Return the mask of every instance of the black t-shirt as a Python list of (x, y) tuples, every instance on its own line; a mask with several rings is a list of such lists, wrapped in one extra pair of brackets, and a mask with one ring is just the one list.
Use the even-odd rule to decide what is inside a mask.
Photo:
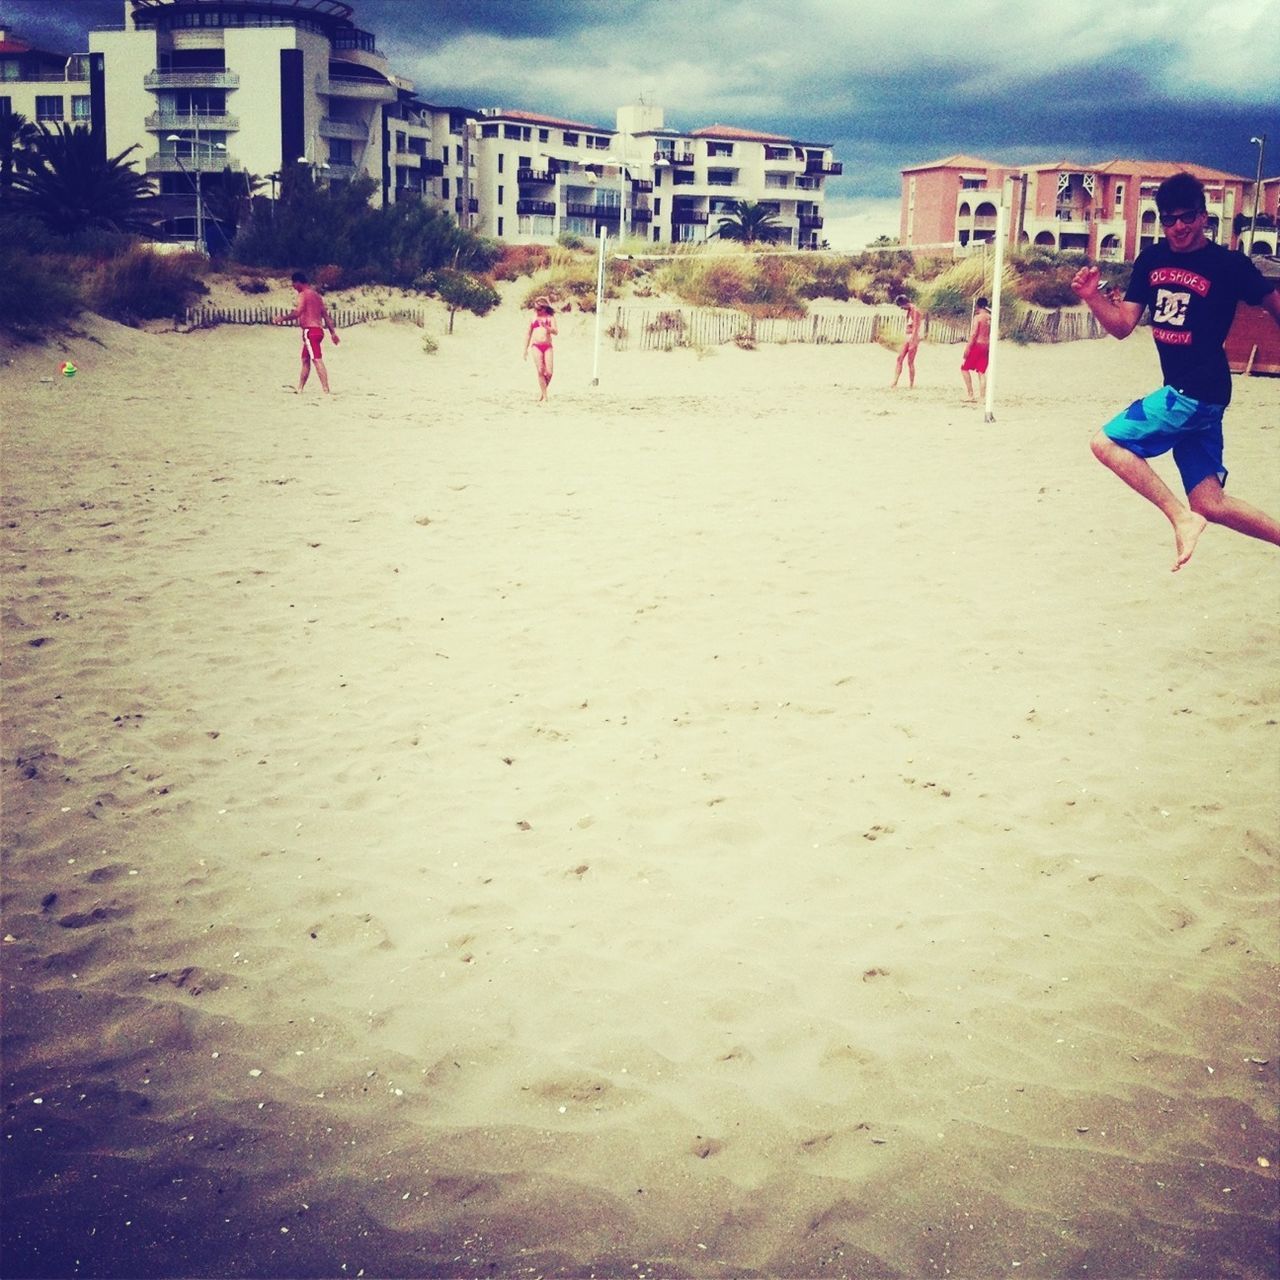
[(1200, 401), (1225, 405), (1231, 397), (1231, 374), (1223, 347), (1239, 301), (1257, 305), (1274, 287), (1245, 255), (1211, 243), (1189, 253), (1175, 253), (1163, 240), (1138, 254), (1125, 298), (1150, 308), (1153, 334), (1166, 384)]

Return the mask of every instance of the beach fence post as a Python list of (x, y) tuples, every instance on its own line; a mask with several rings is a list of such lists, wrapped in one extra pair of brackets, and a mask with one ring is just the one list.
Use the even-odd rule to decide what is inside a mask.
[(1008, 207), (1003, 191), (997, 210), (992, 288), (991, 293), (992, 308), (984, 415), (984, 423), (994, 422), (995, 389), (999, 336), (1002, 283), (1005, 247), (1008, 224)]
[(598, 259), (593, 362), (593, 375), (591, 384), (594, 388), (599, 385), (599, 367), (604, 293), (607, 229), (602, 225), (599, 229), (599, 255)]

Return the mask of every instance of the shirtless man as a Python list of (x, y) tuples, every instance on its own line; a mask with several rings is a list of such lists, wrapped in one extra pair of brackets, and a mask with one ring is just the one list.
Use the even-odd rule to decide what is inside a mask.
[(904, 310), (906, 314), (904, 341), (897, 357), (894, 377), (890, 388), (896, 388), (905, 362), (909, 372), (909, 386), (914, 388), (915, 374), (915, 356), (922, 336), (923, 316), (917, 307), (904, 295), (900, 294), (894, 300), (896, 305)]
[(322, 356), (322, 345), (325, 328), (336, 346), (340, 343), (339, 337), (323, 299), (309, 284), (304, 273), (295, 272), (292, 277), (292, 285), (298, 296), (298, 304), (294, 310), (284, 315), (275, 317), (273, 322), (277, 324), (297, 322), (302, 332), (301, 367), (297, 393), (301, 394), (307, 382), (313, 364), (325, 395), (330, 392), (326, 368)]
[[(1093, 454), (1132, 489), (1157, 507), (1172, 525), (1176, 545), (1175, 572), (1189, 560), (1209, 521), (1280, 546), (1280, 520), (1225, 493), (1222, 421), (1233, 387), (1224, 345), (1239, 300), (1261, 307), (1280, 325), (1280, 294), (1249, 259), (1210, 241), (1205, 233), (1208, 219), (1203, 185), (1191, 173), (1178, 173), (1161, 183), (1155, 197), (1164, 239), (1139, 252), (1124, 298), (1118, 301), (1101, 288), (1098, 267), (1083, 267), (1071, 281), (1074, 289), (1108, 333), (1122, 340), (1134, 330), (1147, 307), (1165, 385), (1134, 403), (1104, 425), (1091, 442)], [(1146, 460), (1171, 450), (1187, 495), (1184, 506)]]
[(979, 398), (986, 398), (986, 374), (988, 370), (991, 315), (988, 298), (981, 297), (977, 300), (967, 344), (961, 366), (961, 371), (966, 390), (967, 402), (975, 402), (971, 373), (978, 374)]

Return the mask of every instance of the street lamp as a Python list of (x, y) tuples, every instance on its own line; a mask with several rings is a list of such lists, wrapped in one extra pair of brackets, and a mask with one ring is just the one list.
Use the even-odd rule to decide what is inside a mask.
[(608, 153), (603, 159), (606, 164), (617, 164), (619, 169), (619, 193), (620, 201), (619, 224), (619, 241), (625, 239), (626, 235), (627, 211), (626, 186), (626, 172), (625, 149), (622, 158)]
[[(211, 151), (221, 151), (225, 153), (227, 149), (224, 143), (202, 143), (199, 138), (197, 125), (193, 151), (194, 169), (194, 185), (196, 200), (196, 226), (195, 241), (199, 252), (207, 252), (204, 229), (204, 210), (201, 179), (202, 175), (201, 145), (208, 146)], [(183, 164), (180, 153), (175, 149), (174, 156), (183, 174), (191, 181), (192, 177)], [(165, 140), (176, 145), (189, 141), (178, 134), (169, 134)]]
[(1264, 133), (1259, 136), (1250, 137), (1250, 143), (1259, 146), (1255, 184), (1253, 210), (1250, 228), (1248, 255), (1252, 260), (1258, 215), (1263, 171), (1265, 147), (1267, 135)]

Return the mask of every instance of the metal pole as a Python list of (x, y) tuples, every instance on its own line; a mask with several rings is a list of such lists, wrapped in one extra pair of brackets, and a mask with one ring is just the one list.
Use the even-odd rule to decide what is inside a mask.
[(1267, 134), (1263, 133), (1259, 136), (1251, 137), (1250, 142), (1257, 145), (1259, 149), (1255, 182), (1254, 200), (1249, 239), (1248, 255), (1252, 260), (1254, 245), (1254, 241), (1259, 210), (1259, 204), (1263, 170), (1265, 146)]
[(597, 277), (596, 310), (592, 386), (599, 386), (599, 366), (601, 331), (603, 312), (605, 272), (605, 254), (608, 230), (603, 225), (599, 229), (599, 255)]
[(992, 305), (991, 326), (984, 412), (984, 422), (994, 422), (995, 385), (1001, 304), (1002, 282), (1004, 263), (1005, 242), (1008, 231), (1008, 208), (1002, 194), (1002, 199), (997, 211), (996, 246), (991, 297)]

